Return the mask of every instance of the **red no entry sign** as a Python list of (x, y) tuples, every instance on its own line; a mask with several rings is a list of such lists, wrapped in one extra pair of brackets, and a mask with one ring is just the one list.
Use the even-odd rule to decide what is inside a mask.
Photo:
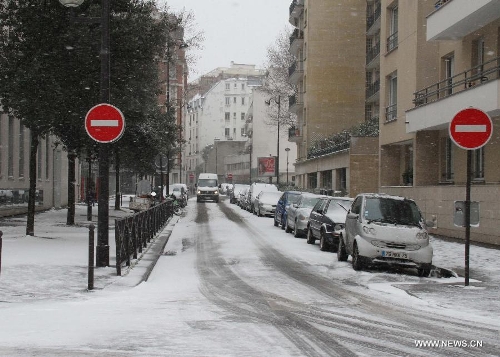
[(449, 127), (449, 134), (453, 141), (460, 147), (467, 150), (477, 149), (485, 145), (491, 137), (493, 128), (492, 121), (488, 114), (481, 110), (474, 108), (468, 108), (463, 110), (462, 110), (455, 115), (451, 121)]
[(119, 139), (123, 134), (125, 127), (125, 120), (121, 111), (113, 105), (103, 103), (95, 106), (88, 111), (85, 120), (85, 128), (89, 136), (94, 140), (101, 143), (110, 143)]

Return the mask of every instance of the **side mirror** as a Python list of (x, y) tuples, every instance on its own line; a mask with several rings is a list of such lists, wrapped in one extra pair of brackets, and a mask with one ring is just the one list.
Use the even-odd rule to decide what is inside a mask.
[(427, 220), (425, 223), (428, 229), (429, 228), (433, 228), (434, 226), (434, 221), (430, 220)]

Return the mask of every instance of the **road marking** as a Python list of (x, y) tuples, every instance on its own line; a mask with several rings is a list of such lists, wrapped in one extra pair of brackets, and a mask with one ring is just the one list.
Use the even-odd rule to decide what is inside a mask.
[(95, 127), (104, 127), (102, 126), (111, 127), (118, 127), (119, 125), (119, 121), (117, 120), (112, 120), (96, 119), (92, 119), (90, 122), (90, 126)]
[(487, 126), (485, 125), (456, 125), (455, 128), (455, 132), (486, 132), (487, 130)]

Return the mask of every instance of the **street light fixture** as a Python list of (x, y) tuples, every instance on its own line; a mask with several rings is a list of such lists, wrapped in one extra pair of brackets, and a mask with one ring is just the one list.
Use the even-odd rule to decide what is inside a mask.
[[(98, 224), (97, 235), (96, 258), (96, 267), (103, 267), (109, 266), (109, 148), (107, 144), (99, 143), (99, 183), (100, 181), (98, 200)], [(87, 19), (89, 23), (94, 22), (99, 23), (101, 28), (101, 41), (100, 56), (101, 62), (100, 85), (100, 99), (101, 103), (110, 103), (110, 31), (109, 27), (110, 21), (110, 0), (101, 0), (101, 16), (97, 19)], [(63, 6), (72, 8), (80, 5), (86, 0), (58, 0)]]
[(285, 149), (287, 156), (287, 162), (286, 173), (287, 180), (286, 182), (288, 188), (289, 181), (288, 180), (289, 176), (288, 176), (289, 160), (289, 154), (290, 148), (286, 147), (288, 148), (285, 148)]

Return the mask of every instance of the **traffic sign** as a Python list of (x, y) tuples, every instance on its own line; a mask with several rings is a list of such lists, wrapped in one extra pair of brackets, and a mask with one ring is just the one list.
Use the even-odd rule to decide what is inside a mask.
[(228, 180), (232, 180), (233, 178), (233, 177), (232, 173), (228, 173), (227, 176)]
[(85, 120), (85, 128), (89, 136), (94, 140), (101, 143), (111, 143), (118, 140), (123, 134), (125, 127), (125, 120), (121, 111), (114, 106), (106, 103), (101, 103), (90, 109), (87, 114)]
[(189, 177), (191, 180), (194, 179), (194, 175), (195, 174), (191, 173), (190, 172)]
[(477, 149), (485, 145), (491, 137), (493, 128), (492, 121), (488, 114), (483, 111), (476, 108), (468, 108), (458, 112), (451, 121), (449, 127), (449, 135), (456, 145), (464, 149), (469, 150)]

